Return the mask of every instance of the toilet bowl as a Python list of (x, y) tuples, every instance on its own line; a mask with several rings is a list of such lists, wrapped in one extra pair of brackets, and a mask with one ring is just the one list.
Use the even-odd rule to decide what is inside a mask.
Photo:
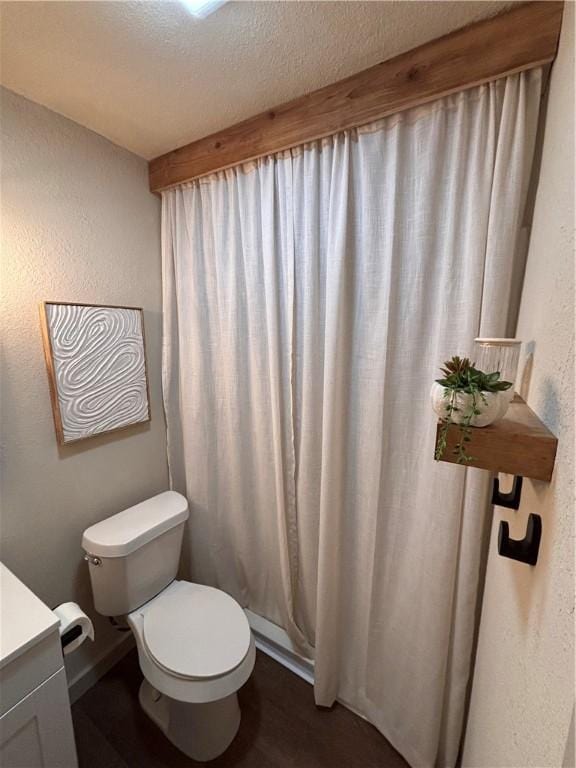
[(234, 599), (219, 589), (189, 582), (175, 580), (184, 524), (188, 516), (187, 499), (174, 492), (165, 492), (86, 529), (82, 541), (88, 561), (96, 610), (105, 615), (125, 618), (135, 638), (140, 665), (144, 678), (140, 688), (139, 701), (145, 712), (173, 744), (196, 761), (208, 761), (222, 754), (234, 739), (240, 725), (240, 711), (236, 692), (249, 678), (255, 664), (255, 643), (244, 611)]
[(255, 664), (255, 644), (244, 612), (232, 598), (220, 590), (184, 581), (174, 581), (156, 597), (126, 617), (136, 641), (141, 669), (145, 678), (140, 689), (139, 699), (143, 709), (177, 747), (195, 760), (206, 761), (218, 756), (229, 746), (239, 728), (240, 714), (236, 692), (249, 678)]

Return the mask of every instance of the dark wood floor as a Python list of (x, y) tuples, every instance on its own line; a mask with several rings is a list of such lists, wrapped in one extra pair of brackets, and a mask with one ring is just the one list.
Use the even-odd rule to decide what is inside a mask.
[[(375, 728), (340, 705), (330, 710), (319, 710), (315, 707), (311, 686), (262, 653), (258, 653), (254, 674), (239, 693), (242, 719), (238, 735), (226, 753), (208, 764), (212, 768), (388, 768), (407, 768), (407, 764)], [(173, 747), (141, 710), (137, 698), (141, 675), (136, 652), (132, 651), (90, 690), (76, 702), (72, 708), (80, 768), (191, 768), (202, 764), (191, 760)]]

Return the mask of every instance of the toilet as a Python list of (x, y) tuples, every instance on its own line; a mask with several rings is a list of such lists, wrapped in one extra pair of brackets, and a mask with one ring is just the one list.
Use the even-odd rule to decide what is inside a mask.
[(140, 665), (144, 678), (139, 691), (139, 701), (145, 712), (173, 744), (188, 756), (198, 761), (212, 760), (226, 750), (239, 730), (240, 718), (237, 691), (249, 678), (255, 664), (255, 644), (245, 613), (236, 601), (221, 590), (176, 579), (184, 527), (189, 514), (187, 500), (179, 493), (166, 491), (93, 525), (84, 532), (82, 541), (89, 567), (95, 610), (105, 616), (125, 619), (135, 637)]

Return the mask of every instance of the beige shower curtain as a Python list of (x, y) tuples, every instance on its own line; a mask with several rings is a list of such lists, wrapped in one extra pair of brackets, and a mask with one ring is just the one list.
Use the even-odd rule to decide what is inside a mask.
[(439, 364), (451, 354), (470, 352), (475, 335), (502, 335), (506, 330), (518, 234), (532, 158), (542, 75), (534, 70), (455, 95), (368, 126), (184, 185), (163, 194), (164, 333), (164, 387), (172, 483), (189, 497), (192, 512), (187, 543), (189, 577), (224, 588), (246, 606), (286, 628), (302, 651), (315, 657), (315, 700), (328, 706), (338, 697), (370, 719), (413, 766), (455, 765), (459, 747), (476, 614), (486, 483), (483, 473), (432, 461), (435, 424), (427, 396)]

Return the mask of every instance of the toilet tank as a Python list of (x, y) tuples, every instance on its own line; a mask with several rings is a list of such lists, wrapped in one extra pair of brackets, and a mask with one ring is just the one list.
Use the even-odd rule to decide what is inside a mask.
[(100, 614), (108, 616), (123, 616), (136, 609), (156, 595), (175, 579), (179, 562), (184, 525), (188, 515), (188, 505), (185, 497), (175, 491), (166, 491), (106, 519), (86, 529), (83, 535), (82, 546), (87, 555), (95, 608)]

